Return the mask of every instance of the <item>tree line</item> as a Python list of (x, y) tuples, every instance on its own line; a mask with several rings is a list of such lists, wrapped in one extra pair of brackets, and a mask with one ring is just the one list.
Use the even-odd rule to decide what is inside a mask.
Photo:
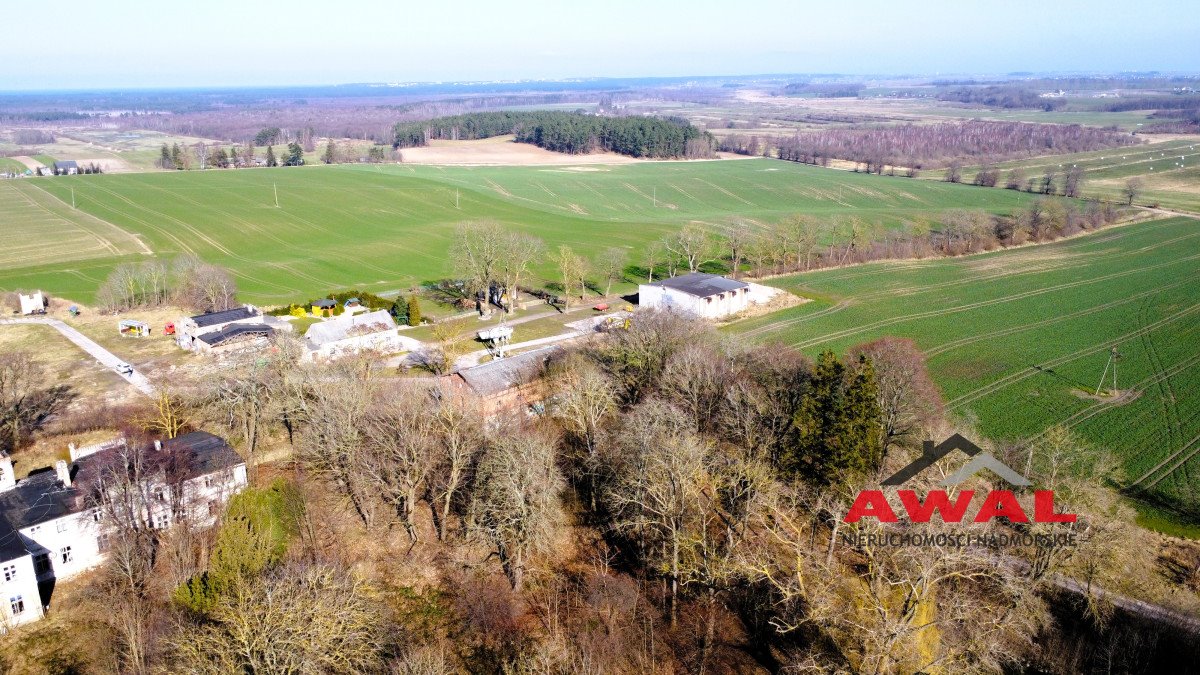
[(719, 271), (760, 276), (811, 270), (877, 260), (955, 256), (1056, 239), (1099, 228), (1120, 220), (1120, 210), (1110, 202), (1086, 201), (1081, 205), (1049, 197), (1040, 197), (1027, 208), (1008, 215), (993, 215), (982, 210), (960, 209), (949, 210), (936, 217), (922, 217), (905, 221), (900, 228), (887, 228), (879, 221), (870, 221), (853, 216), (825, 219), (799, 213), (772, 224), (736, 218), (713, 229), (693, 223), (643, 248), (639, 272), (650, 282), (657, 276), (673, 277), (682, 272)]
[(395, 124), (393, 148), (426, 146), (430, 140), (470, 140), (513, 134), (518, 142), (528, 143), (553, 151), (574, 154), (607, 151), (636, 157), (655, 158), (694, 158), (711, 156), (713, 143), (711, 136), (682, 119), (675, 118), (665, 119), (645, 117), (605, 117), (559, 111), (503, 111), (472, 113), (418, 122), (403, 122)]
[(1084, 152), (1136, 144), (1137, 138), (1120, 130), (1068, 125), (972, 120), (923, 125), (905, 124), (881, 127), (831, 129), (800, 134), (778, 141), (778, 155), (780, 159), (802, 163), (827, 165), (829, 159), (842, 159), (865, 164), (867, 172), (882, 173), (887, 166), (917, 169), (944, 166), (951, 161), (972, 158), (983, 163), (1036, 155)]

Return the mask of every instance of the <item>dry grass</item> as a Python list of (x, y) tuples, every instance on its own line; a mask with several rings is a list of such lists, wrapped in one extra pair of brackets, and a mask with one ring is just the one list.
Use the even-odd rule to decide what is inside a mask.
[(138, 393), (115, 373), (102, 366), (50, 326), (23, 324), (0, 324), (0, 352), (23, 350), (31, 352), (46, 371), (44, 386), (64, 385), (70, 387), (76, 396), (75, 405), (91, 399), (102, 398), (115, 402), (120, 402)]
[(404, 163), (473, 166), (513, 165), (518, 166), (620, 164), (634, 163), (641, 160), (613, 153), (596, 153), (584, 155), (571, 155), (549, 151), (529, 144), (514, 142), (511, 135), (478, 140), (461, 141), (435, 140), (428, 147), (408, 148), (401, 150)]

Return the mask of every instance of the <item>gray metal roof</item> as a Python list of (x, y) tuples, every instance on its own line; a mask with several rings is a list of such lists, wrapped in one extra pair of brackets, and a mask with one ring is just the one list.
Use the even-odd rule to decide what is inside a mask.
[(690, 273), (650, 284), (673, 289), (701, 298), (713, 296), (727, 292), (748, 288), (748, 284), (718, 275), (702, 273)]
[(246, 307), (241, 307), (222, 311), (203, 314), (191, 317), (191, 320), (195, 323), (197, 327), (204, 327), (246, 319), (258, 316), (258, 313)]
[(528, 383), (538, 378), (551, 357), (563, 349), (557, 346), (549, 346), (458, 371), (457, 375), (479, 396), (493, 396)]
[(305, 334), (306, 339), (318, 346), (358, 335), (362, 335), (394, 329), (396, 325), (394, 319), (388, 311), (383, 310), (352, 315), (346, 314), (314, 324), (308, 328)]
[(238, 336), (249, 334), (257, 334), (268, 336), (275, 332), (273, 327), (262, 324), (232, 324), (214, 332), (203, 334), (198, 337), (199, 340), (211, 346), (216, 346)]
[(74, 168), (78, 168), (77, 162), (73, 160), (63, 160), (61, 161), (56, 161), (53, 163), (55, 168), (64, 169)]

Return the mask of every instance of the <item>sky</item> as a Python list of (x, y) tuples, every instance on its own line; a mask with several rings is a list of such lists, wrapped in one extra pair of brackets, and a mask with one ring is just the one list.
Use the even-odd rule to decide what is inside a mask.
[(603, 0), (596, 2), (533, 0), (463, 0), (419, 3), (408, 0), (183, 0), (1, 0), (0, 19), (8, 28), (0, 58), (0, 90), (285, 85), (391, 82), (836, 72), (851, 74), (991, 74), (1015, 71), (1137, 71), (1200, 72), (1200, 15), (1192, 0), (1054, 0), (991, 2), (972, 0), (807, 1), (801, 0)]

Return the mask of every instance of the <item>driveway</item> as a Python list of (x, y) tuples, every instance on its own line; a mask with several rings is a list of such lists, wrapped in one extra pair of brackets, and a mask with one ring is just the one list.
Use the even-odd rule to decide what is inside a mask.
[(26, 317), (28, 318), (0, 319), (0, 325), (7, 324), (39, 324), (51, 326), (72, 342), (94, 358), (103, 366), (117, 374), (147, 396), (155, 396), (155, 390), (149, 379), (136, 370), (129, 374), (120, 373), (116, 371), (117, 366), (125, 362), (77, 330), (58, 319), (39, 317)]

